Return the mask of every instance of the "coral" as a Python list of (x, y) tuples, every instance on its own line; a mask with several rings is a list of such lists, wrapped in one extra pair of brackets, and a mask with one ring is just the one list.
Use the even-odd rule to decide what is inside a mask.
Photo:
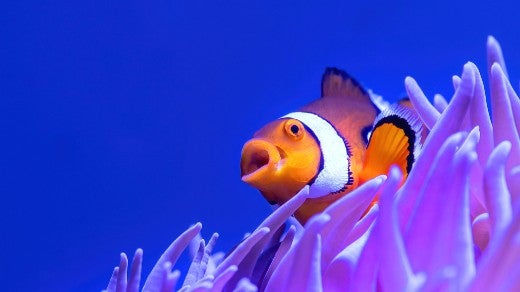
[[(491, 92), (490, 96), (492, 113), (490, 118), (483, 83), (479, 70), (472, 62), (464, 65), (462, 75), (453, 77), (455, 92), (449, 103), (438, 94), (431, 104), (416, 81), (410, 77), (405, 78), (405, 87), (414, 106), (430, 133), (426, 140), (421, 154), (403, 186), (399, 188), (403, 176), (396, 167), (391, 170), (388, 175), (375, 178), (333, 204), (322, 213), (311, 218), (303, 228), (296, 223), (285, 231), (285, 223), (304, 201), (308, 193), (307, 187), (268, 217), (225, 258), (220, 254), (211, 254), (218, 235), (213, 235), (206, 246), (204, 240), (196, 239), (202, 227), (199, 222), (182, 234), (167, 248), (146, 279), (142, 291), (171, 291), (176, 286), (180, 273), (172, 270), (181, 252), (194, 240), (196, 248), (192, 262), (180, 291), (323, 291), (368, 291), (379, 290), (402, 291), (431, 290), (480, 291), (492, 287), (496, 291), (520, 290), (520, 223), (520, 99), (509, 82), (501, 49), (494, 37), (489, 37), (487, 45), (488, 65)], [(123, 252), (106, 291), (138, 291), (141, 274), (142, 250), (137, 249), (127, 278), (128, 260)], [(377, 194), (380, 198), (379, 202), (363, 217), (366, 208)]]

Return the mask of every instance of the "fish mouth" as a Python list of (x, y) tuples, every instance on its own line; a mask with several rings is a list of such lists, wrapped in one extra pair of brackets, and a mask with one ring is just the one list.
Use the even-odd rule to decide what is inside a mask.
[(280, 148), (267, 141), (260, 139), (252, 139), (245, 144), (242, 151), (241, 164), (241, 177), (243, 181), (256, 187), (260, 188), (260, 186), (268, 181), (276, 172), (283, 165), (283, 161), (286, 155), (284, 151)]

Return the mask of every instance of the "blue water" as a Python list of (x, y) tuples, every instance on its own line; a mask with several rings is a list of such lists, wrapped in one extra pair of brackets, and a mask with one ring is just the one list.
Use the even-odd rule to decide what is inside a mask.
[(270, 213), (270, 207), (256, 191), (240, 181), (239, 163), (241, 146), (261, 125), (319, 97), (321, 72), (328, 65), (345, 69), (367, 87), (391, 100), (404, 96), (403, 80), (406, 75), (414, 76), (430, 98), (436, 92), (452, 96), (451, 75), (460, 74), (463, 63), (472, 59), (484, 72), (486, 36), (493, 33), (503, 46), (512, 81), (520, 79), (520, 40), (518, 36), (518, 6), (510, 3), (460, 4), (444, 1), (423, 5), (410, 1), (366, 1), (356, 4), (340, 1), (299, 5), (292, 3), (268, 5), (261, 1), (209, 1), (205, 3), (170, 1), (41, 1), (37, 3), (3, 3), (0, 19), (0, 126), (2, 136), (0, 150), (0, 277), (4, 291), (86, 291), (104, 288), (122, 250), (131, 254), (138, 247), (144, 248), (144, 274), (172, 240), (192, 223), (202, 221), (205, 238), (216, 230), (222, 235), (216, 249), (227, 251)]

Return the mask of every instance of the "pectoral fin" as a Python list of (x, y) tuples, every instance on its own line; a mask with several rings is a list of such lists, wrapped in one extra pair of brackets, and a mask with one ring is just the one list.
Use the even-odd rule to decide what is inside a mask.
[(401, 170), (405, 179), (410, 171), (420, 149), (422, 124), (418, 116), (411, 110), (399, 104), (394, 104), (379, 114), (375, 121), (366, 152), (360, 178), (361, 183), (362, 183), (382, 174), (387, 174), (392, 165), (398, 166)]

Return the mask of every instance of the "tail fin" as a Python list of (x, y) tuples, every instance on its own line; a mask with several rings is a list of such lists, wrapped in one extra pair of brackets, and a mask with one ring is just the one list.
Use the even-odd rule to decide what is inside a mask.
[(382, 174), (387, 174), (392, 165), (397, 165), (402, 171), (404, 178), (408, 175), (416, 158), (420, 151), (421, 145), (421, 141), (422, 123), (414, 111), (405, 106), (398, 104), (394, 104), (379, 114), (375, 121), (366, 152), (362, 172), (360, 176), (361, 183)]

